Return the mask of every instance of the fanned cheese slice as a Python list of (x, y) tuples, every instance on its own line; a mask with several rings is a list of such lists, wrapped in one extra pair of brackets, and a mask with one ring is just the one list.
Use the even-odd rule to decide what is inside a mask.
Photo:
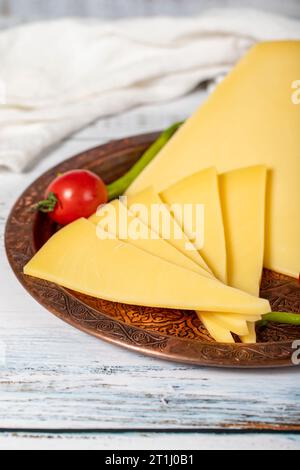
[(198, 273), (204, 276), (213, 278), (213, 276), (192, 260), (188, 258), (178, 250), (161, 238), (139, 219), (132, 214), (118, 199), (102, 207), (89, 220), (103, 229), (113, 234), (116, 238), (121, 239), (151, 254), (181, 267)]
[(252, 322), (250, 323), (248, 323), (249, 332), (247, 335), (241, 336), (240, 335), (241, 342), (247, 344), (251, 344), (256, 343), (256, 324)]
[[(266, 313), (270, 311), (270, 306), (268, 301), (251, 296), (236, 289), (230, 288), (215, 280), (203, 277), (196, 273), (183, 269), (161, 259), (144, 252), (130, 244), (118, 240), (106, 238), (101, 240), (97, 237), (95, 225), (83, 218), (62, 229), (50, 239), (24, 268), (25, 274), (52, 282), (81, 293), (95, 297), (117, 302), (134, 305), (175, 309), (239, 313), (253, 315)], [(98, 234), (104, 236), (101, 229), (97, 227)]]
[[(201, 267), (211, 273), (211, 270), (207, 264), (185, 234), (183, 232), (179, 224), (174, 219), (161, 199), (151, 186), (145, 190), (133, 196), (128, 197), (127, 200), (128, 207), (132, 213), (133, 213), (153, 230), (174, 247), (186, 256), (195, 262)], [(155, 220), (151, 221), (149, 215), (154, 204), (161, 207), (161, 216), (160, 220)], [(170, 237), (166, 238), (164, 233), (163, 224), (164, 222), (170, 229)], [(142, 210), (137, 207), (140, 205), (147, 209), (147, 214)]]
[(228, 327), (225, 327), (211, 315), (208, 313), (199, 312), (199, 317), (202, 322), (211, 335), (217, 342), (224, 343), (235, 343), (234, 339)]
[(226, 238), (228, 261), (228, 284), (233, 287), (243, 290), (253, 295), (259, 296), (260, 285), (262, 276), (264, 252), (265, 226), (265, 205), (266, 183), (267, 170), (265, 166), (256, 166), (248, 168), (237, 170), (220, 175), (220, 189)]
[(175, 213), (175, 218), (191, 241), (194, 233), (198, 230), (204, 230), (203, 246), (200, 250), (201, 255), (216, 277), (226, 284), (227, 282), (227, 260), (225, 238), (219, 188), (218, 176), (215, 168), (209, 168), (184, 179), (167, 189), (163, 191), (160, 195), (163, 201), (170, 206), (178, 204), (184, 210), (184, 206), (190, 205), (195, 208), (198, 205), (203, 205), (204, 213), (204, 226), (198, 227), (199, 222), (196, 217), (196, 210), (192, 211), (189, 217), (182, 218), (183, 210), (179, 211), (179, 216)]
[[(171, 245), (159, 237), (146, 225), (141, 220), (136, 218), (119, 200), (115, 200), (108, 205), (101, 207), (89, 220), (96, 225), (100, 225), (102, 229), (108, 231), (118, 238), (125, 235), (130, 235), (130, 224), (133, 223), (135, 229), (132, 235), (136, 234), (139, 236), (132, 238), (127, 238), (128, 242), (149, 253), (186, 269), (197, 272), (205, 276), (212, 277), (209, 273), (185, 256)], [(252, 319), (249, 315), (244, 317), (241, 315), (235, 314), (215, 314), (211, 313), (215, 321), (219, 323), (221, 327), (226, 328), (238, 335), (249, 335), (249, 330), (246, 323)], [(262, 316), (255, 316), (254, 321), (258, 320)], [(214, 336), (214, 332), (210, 331), (211, 335)], [(119, 227), (123, 224), (123, 230)]]
[(226, 314), (216, 313), (214, 314), (210, 314), (210, 316), (224, 328), (228, 329), (231, 332), (237, 334), (235, 335), (243, 336), (247, 336), (249, 333), (249, 329), (247, 320), (245, 319), (246, 317), (239, 319), (235, 318), (230, 314)]
[(265, 267), (298, 278), (300, 266), (300, 219), (299, 215), (300, 199), (299, 183), (300, 167), (300, 142), (299, 138), (300, 120), (299, 88), (297, 88), (300, 77), (300, 41), (274, 42), (257, 44), (220, 84), (208, 99), (182, 127), (159, 154), (140, 175), (128, 190), (128, 194), (132, 195), (152, 185), (156, 191), (160, 192), (187, 176), (212, 165), (221, 173), (243, 167), (264, 164), (270, 171), (271, 179), (267, 189), (267, 206), (266, 245), (264, 260)]
[[(216, 252), (214, 254), (212, 248), (210, 251), (215, 261), (216, 270), (226, 276), (226, 260), (225, 241), (223, 224), (219, 197), (217, 176), (214, 169), (209, 169), (187, 179), (187, 184), (181, 186), (180, 190), (184, 193), (186, 187), (191, 195), (189, 199), (182, 198), (182, 203), (199, 203), (198, 199), (192, 196), (203, 180), (203, 185), (207, 188), (202, 187), (199, 192), (204, 194), (202, 201), (205, 200), (215, 213), (215, 220), (217, 220), (219, 231), (215, 236), (215, 246), (218, 238), (221, 244), (221, 249), (216, 248)], [(238, 327), (233, 317), (231, 321), (232, 313), (228, 314), (221, 313), (216, 319), (214, 312), (210, 312), (211, 317), (214, 316), (212, 323), (207, 321), (205, 325), (212, 337), (217, 341), (219, 341), (220, 330), (227, 339), (233, 338), (229, 331), (246, 336), (248, 325), (245, 316), (240, 316)], [(127, 204), (132, 209), (137, 204), (145, 205), (149, 212), (152, 204), (160, 204), (164, 201), (156, 194), (152, 188), (149, 188), (144, 191), (134, 196), (128, 197)], [(181, 240), (176, 240), (174, 236), (170, 240), (174, 247), (181, 250), (187, 256), (196, 251), (186, 251), (186, 244), (189, 239), (183, 233), (182, 239), (186, 241), (183, 245)], [(164, 219), (172, 222), (177, 230), (180, 225), (172, 217), (167, 208), (165, 208), (163, 214)], [(150, 219), (145, 217), (144, 211), (134, 213), (148, 224)], [(223, 260), (223, 270), (218, 268), (218, 259), (216, 253), (221, 253), (221, 257)], [(167, 191), (161, 196), (170, 203), (174, 202), (170, 193), (170, 202), (167, 198)], [(155, 225), (156, 231), (162, 235), (162, 227)], [(208, 229), (205, 235), (205, 240), (210, 237), (210, 233)], [(211, 181), (214, 189), (209, 188), (209, 182)], [(214, 203), (210, 203), (209, 196), (214, 199)], [(197, 313), (202, 322), (204, 317)], [(205, 214), (209, 214), (209, 210), (206, 207)], [(255, 319), (249, 321), (258, 321), (259, 317)], [(201, 265), (204, 266), (201, 255)], [(211, 230), (215, 229), (210, 224)], [(213, 249), (213, 243), (209, 244)], [(206, 186), (204, 183), (206, 179)]]

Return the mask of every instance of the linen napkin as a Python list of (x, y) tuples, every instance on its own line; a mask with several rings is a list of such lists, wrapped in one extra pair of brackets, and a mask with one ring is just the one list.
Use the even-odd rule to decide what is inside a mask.
[(15, 172), (22, 172), (32, 165), (38, 157), (45, 156), (51, 146), (92, 122), (106, 115), (118, 113), (141, 104), (157, 103), (176, 98), (190, 91), (203, 81), (216, 79), (225, 74), (256, 41), (273, 40), (300, 39), (300, 22), (290, 19), (252, 10), (236, 9), (213, 10), (194, 18), (173, 18), (169, 17), (145, 18), (108, 22), (97, 19), (81, 19), (71, 18), (33, 23), (12, 28), (0, 33), (0, 166)]

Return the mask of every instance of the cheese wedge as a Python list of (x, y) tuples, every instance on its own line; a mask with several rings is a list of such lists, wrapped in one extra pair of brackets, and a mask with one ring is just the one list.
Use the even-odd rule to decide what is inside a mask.
[[(160, 238), (146, 225), (140, 220), (135, 217), (119, 200), (115, 200), (108, 205), (101, 207), (89, 220), (96, 225), (107, 231), (120, 239), (120, 236), (127, 235), (127, 240), (128, 242), (149, 253), (177, 265), (208, 277), (212, 277), (212, 275), (185, 256), (171, 245), (164, 240)], [(251, 320), (251, 316), (245, 316), (229, 314), (215, 314), (211, 313), (216, 321), (219, 322), (221, 327), (226, 328), (239, 335), (248, 335), (249, 333), (247, 322)], [(135, 229), (131, 235), (139, 235), (133, 238), (128, 238), (130, 234), (130, 226), (133, 222)], [(211, 335), (214, 336), (214, 331), (210, 331)], [(123, 224), (123, 230), (119, 227)], [(257, 319), (262, 318), (257, 315)]]
[[(247, 325), (245, 317), (239, 319), (244, 325), (238, 329), (236, 324), (230, 323), (231, 329), (229, 328), (228, 323), (230, 321), (229, 314), (223, 314), (221, 313), (218, 319), (214, 317), (214, 322), (206, 322), (205, 325), (212, 337), (217, 341), (219, 341), (221, 330), (224, 338), (224, 334), (228, 341), (232, 336), (230, 330), (238, 334), (239, 330), (245, 336), (247, 332)], [(220, 250), (216, 249), (217, 253), (221, 253), (223, 257), (224, 261), (223, 275), (226, 276), (226, 258), (224, 233), (220, 203), (218, 200), (219, 195), (216, 187), (217, 183), (216, 178), (216, 173), (214, 169), (210, 169), (203, 173), (203, 180), (204, 178), (204, 173), (208, 173), (206, 178), (211, 180), (215, 186), (215, 191), (209, 190), (208, 189), (207, 194), (211, 195), (214, 193), (215, 199), (215, 206), (217, 207), (219, 230), (221, 243), (224, 248)], [(127, 203), (130, 209), (134, 211), (136, 204), (143, 204), (148, 210), (148, 214), (153, 204), (160, 204), (164, 201), (154, 192), (152, 188), (149, 188), (144, 191), (134, 196), (128, 197)], [(182, 233), (182, 239), (178, 240), (173, 236), (169, 241), (175, 247), (187, 256), (189, 256), (192, 252), (194, 258), (195, 251), (189, 251), (185, 248), (189, 238)], [(173, 234), (180, 226), (178, 222), (172, 217), (167, 208), (165, 208), (161, 216), (166, 220), (169, 221), (174, 225)], [(145, 215), (144, 211), (136, 211), (135, 214), (147, 223), (149, 224), (149, 217), (145, 219)], [(155, 225), (154, 228), (161, 236), (163, 235), (162, 227), (159, 225)], [(201, 266), (207, 266), (201, 255)], [(219, 273), (217, 259), (215, 255), (216, 265), (216, 269)], [(209, 237), (209, 232), (207, 231), (205, 238)], [(199, 312), (196, 312), (202, 322), (203, 318), (199, 316)], [(209, 313), (211, 316), (215, 315), (214, 311)], [(223, 316), (227, 315), (223, 322), (221, 316)], [(206, 195), (205, 200), (209, 199)], [(205, 214), (209, 213), (206, 209)], [(190, 180), (187, 187), (189, 188)], [(184, 240), (184, 245), (181, 241)], [(227, 334), (225, 331), (227, 328)], [(190, 204), (191, 200), (188, 201)]]
[(113, 234), (116, 238), (121, 239), (151, 254), (183, 268), (196, 272), (207, 277), (214, 277), (209, 272), (205, 270), (192, 260), (188, 258), (178, 250), (161, 238), (139, 219), (132, 214), (120, 200), (116, 200), (102, 207), (89, 220), (104, 230), (106, 230)]
[(265, 166), (256, 166), (226, 173), (220, 176), (220, 188), (228, 258), (228, 284), (233, 287), (243, 290), (253, 295), (259, 296), (260, 286), (263, 268), (265, 225), (265, 205), (266, 183), (267, 171)]
[(241, 336), (240, 335), (241, 342), (247, 344), (251, 344), (256, 343), (257, 338), (256, 337), (256, 324), (252, 322), (248, 324), (249, 333), (247, 335)]
[(208, 313), (199, 312), (199, 317), (202, 322), (206, 328), (213, 338), (214, 339), (218, 342), (223, 343), (235, 343), (234, 339), (228, 328), (221, 325), (219, 321), (215, 320), (213, 316)]
[[(202, 204), (204, 209), (204, 244), (200, 251), (201, 255), (216, 277), (226, 284), (227, 282), (227, 260), (225, 238), (217, 172), (215, 168), (209, 168), (186, 178), (180, 181), (171, 187), (163, 191), (160, 195), (163, 202), (171, 206), (177, 204), (183, 207), (190, 204), (195, 207), (198, 204)], [(196, 226), (196, 210), (191, 213), (192, 217), (187, 217), (183, 221), (179, 210), (179, 216), (175, 218), (191, 241), (191, 236), (198, 230), (203, 229)]]
[(270, 179), (267, 190), (267, 206), (266, 243), (264, 261), (265, 267), (287, 275), (298, 277), (300, 265), (300, 219), (299, 215), (300, 199), (299, 181), (300, 169), (300, 142), (299, 138), (300, 120), (300, 107), (299, 100), (295, 99), (297, 91), (295, 84), (300, 76), (300, 41), (274, 42), (257, 44), (220, 84), (206, 102), (182, 127), (159, 154), (141, 174), (129, 189), (127, 194), (132, 195), (152, 185), (159, 193), (183, 178), (209, 166), (215, 166), (220, 173), (243, 167), (262, 164), (267, 166), (270, 171)]
[[(211, 270), (199, 253), (182, 230), (179, 224), (175, 220), (159, 196), (154, 192), (153, 188), (149, 187), (144, 191), (133, 196), (128, 197), (127, 201), (128, 207), (132, 213), (133, 213), (146, 224), (149, 225), (154, 232), (158, 233), (161, 238), (164, 239), (183, 254), (198, 264), (202, 268), (211, 273)], [(161, 216), (160, 220), (150, 220), (149, 214), (153, 205), (159, 205), (161, 209)], [(170, 228), (169, 236), (166, 238), (164, 233), (163, 222)], [(145, 211), (138, 208), (138, 205), (144, 206), (147, 210), (147, 215)]]
[(229, 312), (253, 315), (266, 313), (270, 311), (270, 306), (267, 300), (256, 298), (240, 291), (226, 286), (218, 281), (201, 276), (196, 273), (181, 268), (143, 251), (128, 243), (113, 239), (98, 239), (96, 231), (100, 234), (101, 229), (85, 219), (80, 219), (62, 229), (50, 239), (24, 268), (25, 274), (52, 282), (81, 293), (111, 301), (134, 305), (176, 309), (221, 312)]
[(233, 333), (240, 336), (245, 336), (249, 335), (249, 330), (248, 323), (246, 319), (238, 319), (231, 316), (231, 314), (222, 314), (216, 313), (210, 315), (219, 325)]

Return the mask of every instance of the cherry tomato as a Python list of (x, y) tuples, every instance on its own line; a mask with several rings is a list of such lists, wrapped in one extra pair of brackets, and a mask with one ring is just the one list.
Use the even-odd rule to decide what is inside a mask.
[(99, 206), (106, 203), (108, 199), (108, 194), (106, 186), (101, 178), (92, 172), (85, 170), (74, 170), (59, 176), (50, 184), (45, 193), (45, 201), (41, 201), (37, 206), (40, 211), (48, 213), (51, 218), (60, 225), (66, 225), (82, 217), (87, 218), (94, 214)]

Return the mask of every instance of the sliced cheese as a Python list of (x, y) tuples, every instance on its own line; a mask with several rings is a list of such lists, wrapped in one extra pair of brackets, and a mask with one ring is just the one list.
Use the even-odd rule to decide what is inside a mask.
[(118, 199), (98, 209), (97, 213), (91, 217), (90, 221), (99, 226), (104, 230), (107, 230), (117, 238), (122, 239), (143, 250), (151, 254), (183, 268), (193, 271), (208, 277), (212, 277), (212, 275), (201, 267), (191, 259), (186, 257), (184, 254), (162, 239), (145, 224), (126, 208)]
[(249, 330), (248, 323), (246, 319), (239, 319), (235, 318), (230, 314), (222, 314), (216, 313), (210, 316), (220, 324), (223, 328), (227, 328), (230, 332), (234, 333), (237, 335), (242, 336), (240, 335), (245, 336), (249, 334)]
[[(128, 197), (127, 202), (129, 210), (145, 223), (150, 226), (153, 231), (159, 234), (160, 237), (164, 239), (187, 257), (195, 262), (206, 271), (211, 272), (210, 268), (208, 266), (199, 253), (186, 236), (179, 225), (172, 216), (160, 197), (156, 194), (153, 188), (149, 187), (144, 191), (133, 196)], [(150, 214), (153, 205), (160, 206), (161, 214), (161, 218), (158, 220), (151, 220)], [(164, 228), (165, 226), (170, 228), (169, 236), (165, 237)], [(141, 205), (141, 208), (137, 207)]]
[[(206, 276), (212, 277), (212, 275), (206, 271), (193, 261), (185, 256), (171, 245), (161, 238), (139, 219), (136, 218), (118, 199), (98, 209), (97, 213), (89, 219), (91, 222), (112, 234), (117, 238), (124, 237), (128, 242), (149, 253), (170, 262), (174, 264)], [(236, 334), (247, 335), (249, 334), (247, 323), (250, 317), (230, 314), (219, 314), (211, 313), (215, 321), (220, 323), (221, 328), (226, 328)], [(134, 229), (131, 234), (130, 227), (132, 223)], [(212, 337), (214, 337), (214, 331), (209, 331)], [(135, 236), (130, 238), (130, 234)], [(262, 318), (258, 315), (257, 318)]]
[(80, 219), (62, 229), (50, 239), (24, 268), (25, 274), (52, 282), (81, 293), (94, 297), (127, 304), (154, 307), (212, 312), (229, 312), (253, 315), (266, 313), (270, 311), (269, 301), (251, 296), (238, 290), (226, 286), (218, 281), (181, 268), (143, 251), (128, 243), (108, 238), (100, 240), (97, 235), (102, 229), (85, 219)]
[[(206, 227), (205, 239), (210, 241), (209, 246), (206, 252), (210, 253), (215, 262), (213, 265), (220, 278), (226, 278), (226, 255), (225, 240), (221, 209), (219, 195), (217, 175), (215, 169), (209, 169), (188, 178), (185, 184), (178, 183), (178, 187), (181, 203), (205, 203), (205, 223), (208, 216), (211, 212), (215, 215), (213, 219), (218, 230), (215, 230), (214, 224), (209, 223), (209, 229)], [(227, 338), (232, 338), (230, 331), (239, 334), (247, 335), (248, 328), (245, 317), (240, 317), (237, 324), (234, 317), (231, 322), (227, 313), (228, 318), (216, 318), (214, 311), (209, 314), (214, 317), (214, 322), (206, 322), (206, 327), (213, 338), (216, 338), (215, 327), (218, 325), (217, 331), (222, 331), (224, 336), (227, 327)], [(172, 204), (178, 202), (177, 198), (173, 196), (172, 190), (176, 188), (170, 188), (170, 192), (166, 191), (162, 194), (162, 198), (156, 195), (152, 188), (148, 189), (137, 195), (128, 198), (128, 205), (132, 210), (133, 205), (140, 204), (145, 205), (148, 210), (148, 215), (152, 204), (161, 204), (163, 201)], [(176, 240), (174, 236), (171, 238), (171, 242), (187, 256), (196, 252), (186, 251), (186, 244), (189, 238), (182, 235), (185, 242), (184, 246), (181, 240)], [(163, 216), (165, 220), (171, 220), (176, 225), (176, 230), (182, 221), (174, 221), (168, 210), (164, 208)], [(145, 219), (145, 215), (144, 211), (137, 211), (135, 214), (149, 224), (149, 217)], [(162, 227), (155, 225), (156, 231), (162, 235)], [(204, 195), (200, 200), (194, 197), (195, 193)], [(210, 240), (210, 235), (212, 230), (214, 242)], [(219, 264), (222, 266), (223, 259), (223, 269), (219, 269)], [(218, 254), (222, 260), (219, 263)], [(185, 190), (188, 195), (184, 198)], [(220, 249), (218, 246), (218, 239), (220, 243)], [(189, 229), (193, 232), (193, 227)], [(202, 250), (201, 255), (205, 255)], [(199, 186), (201, 188), (198, 193)]]
[(263, 266), (264, 249), (265, 227), (265, 205), (266, 183), (267, 170), (265, 166), (256, 166), (225, 173), (220, 176), (220, 188), (228, 258), (228, 284), (233, 287), (243, 290), (253, 295), (259, 296), (260, 285), (261, 281)]
[(234, 339), (228, 328), (221, 325), (219, 321), (216, 320), (213, 316), (208, 313), (199, 312), (199, 317), (202, 322), (208, 331), (215, 341), (222, 343), (235, 343)]
[[(198, 230), (204, 230), (203, 246), (200, 250), (201, 255), (216, 277), (223, 282), (227, 284), (227, 260), (225, 238), (222, 213), (217, 172), (215, 168), (209, 168), (184, 179), (167, 189), (160, 194), (162, 200), (170, 206), (178, 204), (183, 208), (178, 215), (175, 213), (176, 220), (181, 226), (191, 241), (194, 233)], [(184, 206), (191, 205), (192, 207), (198, 205), (203, 205), (204, 211), (204, 227), (197, 227), (198, 223), (196, 216), (196, 210), (192, 211), (190, 216), (183, 219), (181, 216), (184, 210)]]
[(300, 219), (299, 215), (300, 199), (299, 181), (300, 169), (300, 142), (299, 138), (300, 120), (300, 107), (299, 100), (295, 99), (296, 93), (295, 84), (300, 76), (300, 41), (273, 42), (258, 44), (253, 48), (216, 89), (203, 106), (188, 120), (159, 154), (135, 181), (128, 191), (129, 196), (152, 185), (156, 191), (160, 192), (183, 178), (209, 166), (214, 165), (220, 173), (243, 167), (262, 164), (268, 167), (271, 176), (267, 190), (267, 205), (266, 246), (264, 260), (265, 267), (291, 276), (298, 277), (300, 265)]
[(252, 322), (250, 323), (248, 323), (249, 332), (247, 335), (241, 336), (240, 335), (241, 342), (247, 344), (252, 344), (256, 343), (256, 324)]

